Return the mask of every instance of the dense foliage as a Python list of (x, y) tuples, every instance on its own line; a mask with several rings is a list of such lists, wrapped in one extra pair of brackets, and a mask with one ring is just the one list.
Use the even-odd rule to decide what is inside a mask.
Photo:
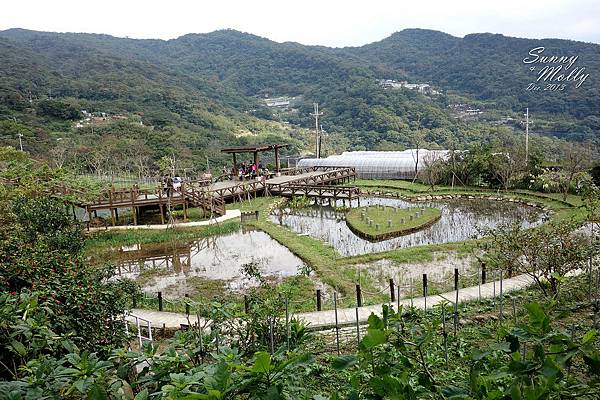
[(112, 268), (102, 269), (88, 267), (82, 253), (84, 241), (81, 226), (73, 223), (62, 205), (54, 200), (46, 198), (32, 199), (24, 197), (18, 197), (5, 204), (2, 214), (4, 224), (0, 236), (0, 289), (17, 295), (25, 290), (33, 291), (38, 301), (43, 303), (50, 313), (51, 328), (54, 332), (72, 336), (73, 341), (84, 348), (95, 348), (100, 345), (112, 345), (121, 343), (120, 333), (123, 329), (123, 325), (118, 319), (125, 309), (132, 286), (126, 282), (108, 282), (107, 279), (112, 276)]
[(319, 338), (294, 344), (279, 342), (274, 349), (244, 351), (234, 335), (216, 326), (209, 330), (194, 328), (178, 333), (161, 348), (148, 344), (138, 351), (114, 350), (109, 357), (77, 348), (69, 339), (50, 331), (48, 322), (49, 310), (33, 295), (24, 291), (20, 296), (0, 295), (0, 313), (4, 317), (0, 326), (2, 350), (17, 354), (28, 362), (7, 381), (0, 381), (0, 397), (10, 399), (60, 398), (65, 399), (146, 399), (153, 398), (176, 399), (450, 399), (522, 399), (596, 398), (600, 392), (600, 356), (597, 350), (597, 332), (581, 320), (578, 335), (553, 324), (553, 316), (567, 305), (531, 303), (525, 306), (525, 314), (518, 323), (510, 321), (461, 328), (458, 336), (452, 336), (446, 328), (453, 316), (437, 308), (426, 313), (412, 309), (396, 311), (384, 305), (381, 317), (371, 315), (356, 352), (350, 349), (340, 356), (320, 355), (318, 361), (309, 353)]

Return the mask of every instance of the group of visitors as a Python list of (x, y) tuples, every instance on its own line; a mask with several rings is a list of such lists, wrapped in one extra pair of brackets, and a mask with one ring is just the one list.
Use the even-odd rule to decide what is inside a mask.
[[(239, 180), (243, 181), (245, 179), (255, 179), (263, 176), (269, 173), (260, 161), (258, 164), (254, 163), (242, 163), (239, 167), (237, 173)], [(222, 171), (225, 175), (229, 174), (232, 180), (234, 179), (234, 172), (230, 173), (225, 166)]]
[(162, 183), (163, 193), (167, 195), (169, 197), (171, 197), (174, 192), (179, 192), (183, 182), (182, 178), (178, 176), (173, 177), (169, 176), (165, 176), (162, 181)]

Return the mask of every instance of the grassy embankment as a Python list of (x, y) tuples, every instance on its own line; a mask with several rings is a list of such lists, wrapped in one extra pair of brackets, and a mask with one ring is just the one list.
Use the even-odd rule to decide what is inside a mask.
[(401, 208), (386, 206), (371, 206), (352, 209), (346, 214), (346, 222), (348, 226), (355, 234), (368, 240), (382, 240), (415, 232), (430, 226), (438, 220), (441, 216), (441, 210), (428, 207), (421, 208), (417, 207), (409, 208)]
[[(340, 301), (342, 305), (353, 305), (353, 294), (360, 271), (355, 265), (385, 259), (389, 259), (398, 263), (415, 262), (426, 262), (443, 257), (443, 253), (451, 252), (458, 255), (469, 254), (476, 245), (475, 241), (451, 243), (425, 246), (418, 246), (377, 253), (371, 253), (358, 256), (344, 257), (328, 244), (309, 236), (300, 236), (285, 227), (269, 222), (269, 210), (275, 207), (282, 199), (272, 198), (270, 204), (261, 203), (259, 220), (247, 222), (247, 224), (264, 231), (299, 257), (313, 270), (320, 281), (336, 289), (344, 300)], [(305, 308), (314, 307), (314, 285), (310, 282), (303, 282), (303, 286), (306, 291), (298, 291), (294, 301), (302, 301)], [(366, 292), (374, 292), (378, 290), (372, 278), (367, 274), (361, 274), (361, 284)], [(364, 299), (369, 303), (376, 303), (387, 300), (386, 294), (382, 294)], [(252, 203), (247, 206), (252, 208)]]

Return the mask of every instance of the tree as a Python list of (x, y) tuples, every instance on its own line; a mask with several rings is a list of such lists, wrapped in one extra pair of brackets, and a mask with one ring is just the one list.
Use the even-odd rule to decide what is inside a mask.
[(74, 120), (79, 118), (82, 116), (81, 113), (77, 108), (70, 104), (65, 102), (54, 100), (46, 100), (38, 102), (37, 109), (41, 115), (57, 118), (68, 120)]
[[(418, 174), (418, 170), (420, 150), (424, 141), (424, 133), (421, 131), (419, 131), (415, 133), (413, 141), (414, 151), (412, 152), (413, 158), (415, 165), (414, 170), (415, 176), (414, 174), (413, 183), (417, 178)], [(420, 122), (420, 117), (419, 120)]]
[(174, 155), (170, 157), (168, 156), (164, 156), (159, 159), (157, 163), (158, 164), (160, 173), (164, 175), (168, 175), (172, 176), (175, 174), (176, 164), (175, 156)]
[(589, 146), (576, 143), (566, 142), (562, 149), (564, 154), (562, 163), (564, 178), (562, 182), (563, 201), (567, 200), (566, 199), (574, 179), (578, 173), (585, 171), (589, 167), (591, 160), (591, 151)]
[(523, 229), (519, 223), (483, 231), (489, 240), (480, 245), (485, 252), (485, 258), (490, 266), (494, 267), (506, 272), (511, 276), (515, 273), (529, 275), (541, 290), (545, 296), (558, 296), (561, 282), (567, 274), (582, 268), (590, 258), (598, 254), (600, 250), (597, 245), (591, 246), (584, 234), (576, 232), (577, 224), (570, 222), (550, 222), (536, 229)]
[(139, 141), (135, 141), (131, 140), (128, 144), (130, 151), (130, 157), (133, 161), (133, 165), (137, 174), (139, 179), (141, 179), (147, 175), (150, 165), (151, 159), (151, 151), (145, 143)]
[(445, 164), (443, 159), (434, 153), (429, 152), (422, 157), (422, 161), (424, 168), (422, 173), (421, 178), (424, 182), (430, 186), (431, 190), (434, 190), (436, 184), (440, 182), (443, 176)]
[(490, 154), (489, 161), (489, 169), (494, 179), (500, 183), (504, 190), (508, 190), (511, 186), (513, 182), (517, 177), (519, 173), (523, 171), (524, 167), (524, 159), (522, 156), (521, 152), (515, 150), (511, 152), (498, 152)]
[(66, 162), (70, 157), (73, 149), (72, 142), (68, 139), (61, 139), (58, 144), (49, 151), (50, 158), (52, 162), (56, 168), (63, 168)]

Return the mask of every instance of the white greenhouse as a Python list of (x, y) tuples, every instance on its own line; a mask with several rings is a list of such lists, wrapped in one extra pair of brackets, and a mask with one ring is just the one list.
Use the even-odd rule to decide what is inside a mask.
[(297, 167), (327, 166), (332, 167), (355, 167), (358, 178), (367, 179), (412, 179), (415, 175), (415, 166), (418, 171), (424, 170), (428, 162), (439, 159), (446, 159), (449, 154), (449, 150), (435, 150), (419, 149), (417, 155), (417, 149), (409, 149), (404, 151), (361, 151), (345, 152), (340, 155), (333, 155), (326, 158), (317, 159), (315, 158), (303, 159), (299, 161)]

